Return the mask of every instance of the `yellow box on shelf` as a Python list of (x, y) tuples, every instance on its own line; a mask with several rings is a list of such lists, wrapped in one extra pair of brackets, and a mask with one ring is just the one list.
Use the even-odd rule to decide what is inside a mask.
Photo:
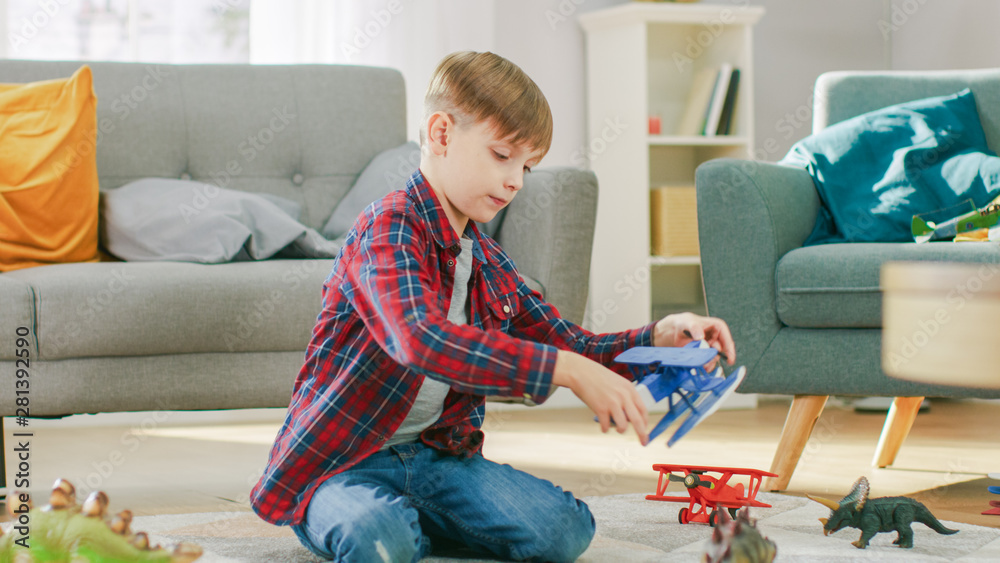
[(650, 211), (651, 251), (654, 256), (697, 256), (699, 252), (695, 186), (662, 186), (650, 190)]

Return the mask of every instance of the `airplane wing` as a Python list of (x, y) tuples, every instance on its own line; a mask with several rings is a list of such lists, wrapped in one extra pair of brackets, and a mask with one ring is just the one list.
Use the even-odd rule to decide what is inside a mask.
[(634, 365), (644, 365), (657, 364), (685, 368), (702, 367), (713, 359), (719, 352), (713, 348), (689, 348), (638, 346), (631, 348), (620, 354), (615, 358), (616, 362)]
[[(773, 473), (756, 469), (700, 466), (677, 464), (654, 464), (653, 469), (661, 472), (656, 495), (646, 495), (648, 500), (668, 500), (676, 502), (682, 502), (689, 499), (696, 499), (702, 505), (737, 508), (741, 506), (770, 507), (770, 505), (756, 500), (762, 477), (766, 476), (775, 477)], [(688, 490), (690, 497), (668, 497), (664, 494), (669, 480), (668, 475), (673, 472), (681, 472), (686, 476), (691, 473), (698, 474), (713, 473), (719, 475), (711, 488), (694, 488)], [(729, 480), (735, 475), (749, 476), (749, 484), (739, 483), (728, 485)]]
[(652, 469), (660, 471), (682, 471), (686, 474), (691, 473), (701, 473), (712, 472), (721, 474), (727, 472), (736, 475), (748, 475), (776, 477), (778, 476), (770, 472), (756, 469), (746, 468), (715, 467), (709, 466), (700, 466), (681, 464), (654, 464)]

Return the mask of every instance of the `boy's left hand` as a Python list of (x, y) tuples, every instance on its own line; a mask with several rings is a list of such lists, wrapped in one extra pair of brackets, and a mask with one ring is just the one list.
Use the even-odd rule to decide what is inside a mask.
[(657, 322), (654, 329), (653, 346), (682, 346), (692, 341), (704, 340), (712, 347), (719, 350), (721, 356), (731, 365), (735, 364), (736, 353), (734, 344), (727, 324), (719, 318), (701, 316), (691, 313), (680, 313), (667, 316)]

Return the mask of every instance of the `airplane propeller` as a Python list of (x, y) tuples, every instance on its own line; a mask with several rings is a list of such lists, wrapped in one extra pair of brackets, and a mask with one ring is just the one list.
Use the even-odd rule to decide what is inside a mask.
[(691, 489), (703, 486), (707, 488), (712, 488), (712, 482), (700, 479), (696, 473), (693, 471), (685, 476), (681, 476), (671, 473), (668, 477), (670, 481), (683, 483), (686, 488)]

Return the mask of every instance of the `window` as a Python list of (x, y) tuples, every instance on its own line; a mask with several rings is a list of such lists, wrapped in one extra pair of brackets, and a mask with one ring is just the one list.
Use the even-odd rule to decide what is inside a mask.
[(6, 29), (0, 29), (0, 36), (6, 45), (6, 57), (22, 59), (133, 61), (170, 63), (245, 63), (249, 61), (249, 24), (250, 0), (0, 0), (0, 11), (5, 5)]

